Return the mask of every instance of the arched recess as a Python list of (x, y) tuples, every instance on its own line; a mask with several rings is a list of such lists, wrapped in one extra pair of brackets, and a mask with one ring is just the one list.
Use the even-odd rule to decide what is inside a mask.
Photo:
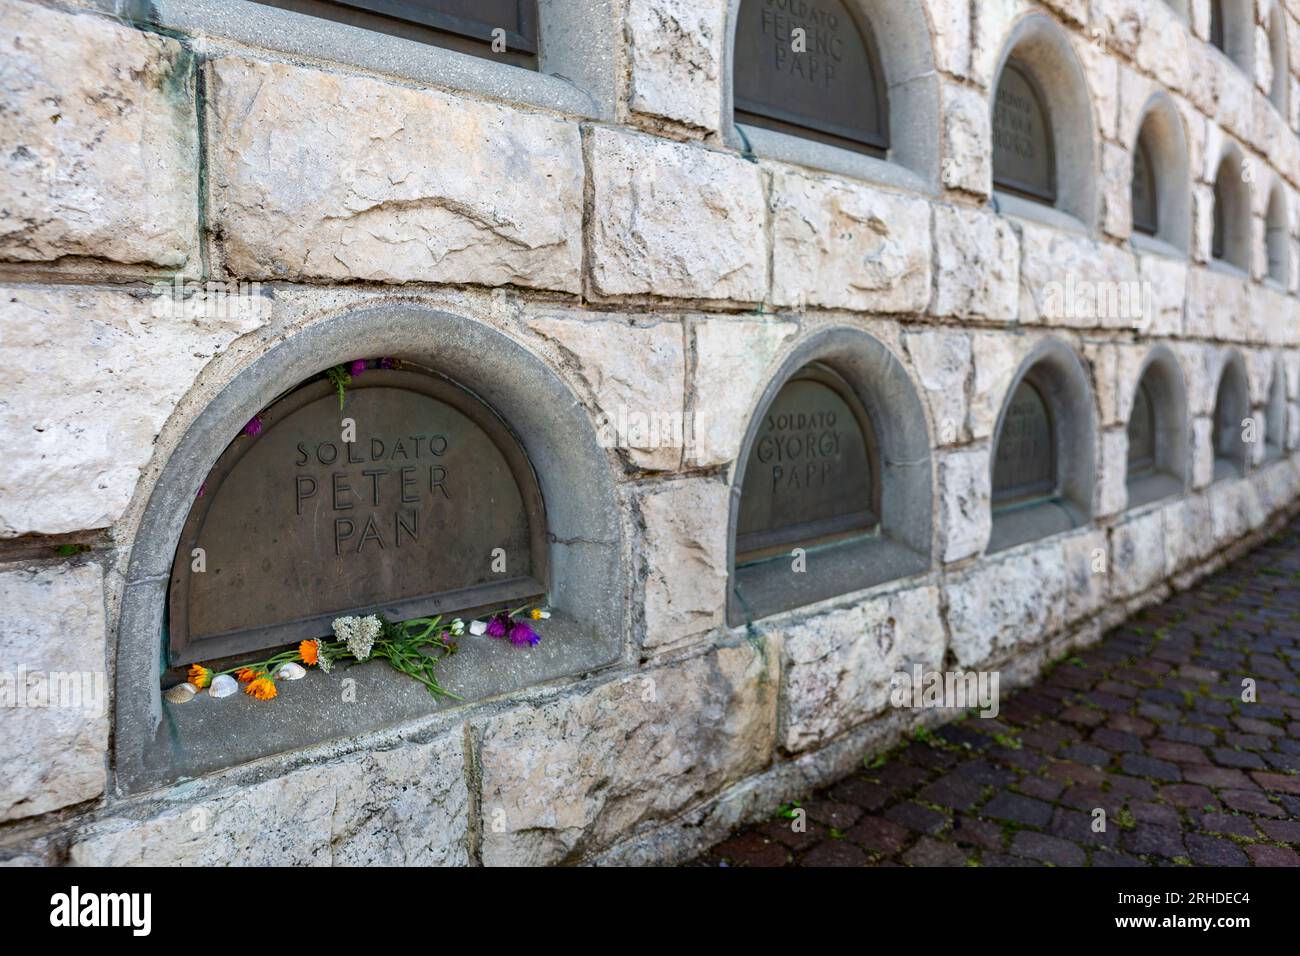
[(1080, 526), (1090, 520), (1095, 476), (1095, 424), (1093, 394), (1084, 367), (1075, 352), (1060, 340), (1048, 339), (1038, 345), (1023, 361), (1007, 393), (994, 434), (991, 469), (993, 496), (989, 554)]
[[(900, 361), (879, 341), (861, 330), (836, 326), (818, 331), (790, 349), (758, 402), (734, 469), (730, 505), (728, 619), (732, 626), (927, 570), (930, 565), (932, 514), (932, 463), (926, 410)], [(831, 497), (846, 504), (830, 513), (818, 510), (828, 496), (825, 487), (833, 486)], [(794, 568), (795, 548), (803, 549), (803, 572)]]
[[(940, 83), (934, 60), (929, 23), (922, 0), (833, 0), (805, 7), (834, 15), (836, 28), (828, 29), (829, 19), (803, 17), (759, 0), (728, 0), (726, 67), (722, 86), (724, 137), (728, 144), (745, 152), (879, 182), (928, 191), (938, 189), (939, 171)], [(877, 70), (883, 86), (882, 105), (887, 118), (884, 157), (869, 155), (799, 129), (800, 117), (784, 130), (749, 124), (737, 116), (736, 86), (737, 42), (758, 34), (769, 58), (789, 49), (789, 30), (798, 25), (806, 31), (807, 53), (789, 55), (809, 58), (809, 66), (819, 50), (847, 52), (852, 48), (857, 23), (868, 36), (878, 58)], [(850, 105), (862, 99), (861, 90), (834, 87), (833, 76), (826, 93)], [(747, 15), (758, 14), (757, 25), (740, 31), (742, 4)], [(840, 75), (852, 75), (848, 66), (839, 67)]]
[(1215, 481), (1242, 476), (1247, 472), (1250, 448), (1244, 437), (1246, 421), (1251, 416), (1251, 408), (1246, 368), (1241, 355), (1233, 349), (1227, 356), (1217, 385), (1212, 436), (1214, 457), (1213, 477)]
[(1209, 0), (1210, 19), (1208, 37), (1210, 44), (1221, 51), (1253, 81), (1253, 68), (1255, 48), (1255, 29), (1254, 0)]
[[(1066, 35), (1055, 21), (1042, 13), (1031, 13), (1019, 20), (1004, 44), (995, 73), (997, 80), (990, 106), (994, 143), (994, 202), (1001, 211), (1036, 217), (1043, 206), (1060, 211), (1089, 229), (1096, 223), (1097, 197), (1095, 175), (1097, 147), (1096, 125), (1085, 75)], [(1031, 171), (1043, 158), (1036, 152), (1043, 147), (1049, 151), (1050, 189), (1044, 190), (1038, 182), (1023, 183), (1025, 171)], [(1035, 98), (1047, 116), (1045, 131), (1035, 133)]]
[(1275, 0), (1269, 15), (1268, 28), (1268, 42), (1272, 74), (1269, 92), (1269, 99), (1281, 115), (1285, 122), (1288, 118), (1288, 107), (1290, 88), (1290, 76), (1288, 62), (1285, 19), (1280, 8), (1282, 0)]
[(1275, 178), (1269, 196), (1265, 219), (1265, 239), (1267, 258), (1267, 278), (1285, 290), (1289, 286), (1291, 247), (1289, 228), (1289, 214), (1287, 208), (1286, 195), (1280, 181)]
[(1128, 419), (1128, 450), (1126, 484), (1129, 508), (1135, 507), (1184, 492), (1189, 473), (1188, 410), (1185, 387), (1180, 365), (1172, 352), (1166, 345), (1156, 345), (1144, 361), (1130, 404)]
[[(1191, 184), (1189, 154), (1183, 122), (1177, 108), (1167, 93), (1159, 91), (1148, 100), (1132, 141), (1132, 153), (1134, 158), (1133, 243), (1140, 246), (1153, 239), (1185, 255), (1190, 248), (1191, 220), (1190, 206)], [(1138, 191), (1144, 184), (1140, 182), (1142, 165), (1147, 169), (1150, 195), (1145, 198), (1152, 211), (1149, 217), (1140, 216)], [(1144, 229), (1138, 221), (1143, 218), (1151, 218), (1150, 229)]]
[(1265, 461), (1272, 461), (1284, 457), (1286, 444), (1288, 405), (1286, 397), (1286, 383), (1285, 366), (1279, 357), (1274, 363), (1265, 412)]
[(206, 707), (162, 708), (159, 683), (168, 575), (199, 485), (234, 437), (291, 383), (303, 381), (343, 360), (364, 356), (391, 356), (449, 377), (491, 410), (511, 432), (534, 470), (546, 510), (549, 585), (545, 597), (554, 615), (542, 644), (514, 656), (502, 641), (466, 642), (441, 672), (446, 685), (469, 701), (607, 664), (620, 654), (624, 605), (618, 496), (594, 422), (554, 370), (508, 336), (471, 318), (410, 303), (392, 303), (331, 315), (284, 339), (241, 371), (194, 419), (172, 451), (150, 495), (130, 553), (117, 623), (114, 747), (118, 788), (133, 791), (410, 719), (450, 705), (433, 699), (415, 681), (395, 680), (384, 664), (365, 664), (348, 670), (357, 683), (357, 705), (337, 708), (337, 686), (326, 680), (303, 680), (276, 701), (280, 717), (273, 722), (246, 708), (229, 708), (220, 721), (203, 721)]
[(1252, 240), (1250, 187), (1244, 174), (1244, 158), (1239, 147), (1235, 143), (1227, 142), (1224, 148), (1216, 174), (1213, 193), (1213, 219), (1211, 243), (1211, 257), (1213, 261), (1227, 264), (1246, 273), (1250, 273)]

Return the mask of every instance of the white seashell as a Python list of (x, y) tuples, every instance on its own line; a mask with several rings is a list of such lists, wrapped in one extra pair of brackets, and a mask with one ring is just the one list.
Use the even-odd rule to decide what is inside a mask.
[(234, 677), (224, 674), (213, 678), (209, 691), (210, 696), (220, 699), (235, 694), (238, 689), (238, 684)]
[(286, 662), (279, 667), (275, 674), (276, 678), (281, 680), (290, 681), (301, 679), (306, 676), (306, 669), (295, 662)]
[(195, 697), (198, 692), (198, 688), (193, 684), (189, 682), (184, 682), (167, 689), (164, 693), (165, 699), (174, 704), (180, 704), (188, 702)]

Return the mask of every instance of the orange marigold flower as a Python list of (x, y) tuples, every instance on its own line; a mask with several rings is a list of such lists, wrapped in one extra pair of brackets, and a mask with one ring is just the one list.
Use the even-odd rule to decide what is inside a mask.
[(213, 676), (213, 672), (209, 669), (198, 664), (192, 664), (188, 671), (188, 679), (196, 688), (201, 689), (210, 686)]
[(251, 681), (245, 688), (245, 693), (259, 700), (266, 701), (277, 697), (277, 687), (272, 679), (264, 675)]
[(316, 665), (318, 661), (319, 646), (317, 640), (303, 640), (299, 646), (299, 655), (303, 663), (307, 665)]
[(248, 683), (263, 673), (248, 667), (242, 667), (235, 672), (236, 679), (241, 683)]

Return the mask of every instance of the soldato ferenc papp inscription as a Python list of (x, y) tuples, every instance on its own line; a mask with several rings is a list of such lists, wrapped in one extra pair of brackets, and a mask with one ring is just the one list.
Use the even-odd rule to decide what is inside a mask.
[(736, 549), (738, 564), (787, 551), (796, 546), (808, 547), (868, 531), (877, 525), (874, 489), (875, 470), (866, 414), (848, 386), (828, 370), (810, 366), (784, 385), (761, 419), (747, 459), (738, 518)]
[(260, 434), (237, 437), (212, 469), (185, 525), (172, 576), (169, 613), (171, 664), (182, 664), (327, 633), (333, 617), (355, 610), (384, 610), (397, 619), (473, 608), (542, 593), (545, 574), (543, 507), (526, 459), (502, 422), (464, 390), (431, 374), (406, 369), (368, 371), (348, 388), (344, 409), (328, 381), (314, 381), (287, 394), (259, 415)]
[(883, 83), (869, 30), (841, 0), (743, 0), (738, 16), (735, 40), (734, 100), (737, 121), (834, 141), (850, 147), (883, 150), (887, 145)]

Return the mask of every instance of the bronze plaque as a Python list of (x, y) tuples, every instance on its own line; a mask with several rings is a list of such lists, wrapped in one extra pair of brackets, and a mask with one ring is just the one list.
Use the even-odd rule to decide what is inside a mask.
[[(355, 612), (383, 611), (395, 619), (480, 608), (545, 593), (545, 545), (542, 501), (528, 463), (504, 424), (472, 396), (446, 380), (416, 370), (372, 370), (356, 378), (347, 390), (344, 410), (329, 382), (318, 379), (292, 391), (260, 414), (261, 434), (241, 434), (220, 457), (193, 506), (182, 535), (171, 579), (169, 629), (172, 665), (226, 656), (328, 634), (333, 617)], [(355, 441), (343, 441), (343, 418), (355, 422)], [(205, 569), (194, 571), (193, 550), (202, 549)]]
[(1128, 471), (1130, 476), (1139, 476), (1153, 472), (1155, 464), (1155, 432), (1154, 409), (1145, 382), (1140, 382), (1135, 393), (1133, 407), (1127, 428), (1128, 446)]
[(1222, 260), (1226, 259), (1226, 218), (1225, 214), (1226, 192), (1222, 185), (1223, 169), (1220, 169), (1220, 178), (1215, 182), (1213, 202), (1212, 235), (1212, 258)]
[(1134, 230), (1154, 236), (1158, 231), (1157, 198), (1153, 168), (1144, 137), (1139, 137), (1133, 163), (1131, 193), (1132, 223)]
[(993, 167), (995, 184), (1000, 188), (1051, 203), (1056, 197), (1054, 153), (1050, 125), (1042, 97), (1030, 74), (1010, 60), (1004, 68), (998, 84), (993, 115)]
[(853, 391), (837, 374), (820, 366), (809, 366), (784, 385), (764, 414), (749, 452), (742, 487), (736, 541), (737, 565), (788, 551), (795, 546), (809, 547), (871, 531), (877, 524), (874, 447), (870, 421)]
[(993, 501), (997, 504), (1017, 502), (1055, 494), (1055, 455), (1053, 429), (1049, 409), (1037, 387), (1028, 381), (1021, 381), (1005, 412), (996, 450), (993, 477)]
[(883, 152), (888, 146), (885, 93), (872, 35), (867, 24), (843, 0), (743, 0), (736, 25), (733, 94), (737, 121), (871, 152)]

